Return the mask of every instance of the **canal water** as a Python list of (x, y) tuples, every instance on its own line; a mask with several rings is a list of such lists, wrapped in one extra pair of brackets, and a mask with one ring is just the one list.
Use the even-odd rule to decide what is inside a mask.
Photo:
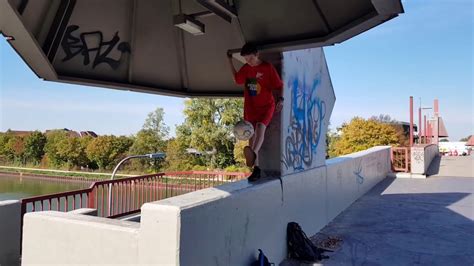
[(16, 200), (28, 197), (57, 193), (87, 188), (90, 186), (91, 182), (76, 181), (47, 179), (25, 177), (0, 175), (0, 201), (7, 200)]

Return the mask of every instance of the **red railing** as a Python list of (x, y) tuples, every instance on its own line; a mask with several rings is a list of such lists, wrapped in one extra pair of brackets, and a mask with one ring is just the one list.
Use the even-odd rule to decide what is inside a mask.
[[(50, 210), (63, 211), (64, 212), (86, 207), (89, 208), (97, 209), (97, 216), (104, 217), (114, 218), (139, 212), (141, 205), (147, 202), (155, 201), (179, 195), (201, 189), (239, 180), (246, 177), (245, 173), (214, 172), (200, 171), (187, 171), (185, 172), (172, 172), (95, 182), (87, 189), (33, 197), (22, 199), (22, 218), (25, 213), (29, 212)], [(111, 198), (111, 204), (107, 204)]]
[(391, 156), (392, 170), (396, 172), (404, 172), (408, 173), (410, 170), (410, 148), (408, 147), (392, 147), (391, 150)]

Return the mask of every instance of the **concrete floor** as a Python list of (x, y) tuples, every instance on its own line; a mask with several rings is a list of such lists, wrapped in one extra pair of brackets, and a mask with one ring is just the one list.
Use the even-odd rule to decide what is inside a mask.
[(328, 253), (330, 258), (322, 261), (318, 264), (308, 264), (291, 261), (285, 261), (280, 265), (470, 265), (474, 265), (474, 176), (471, 170), (474, 157), (465, 157), (459, 160), (452, 159), (446, 160), (442, 159), (439, 173), (451, 173), (444, 167), (451, 167), (457, 176), (433, 176), (426, 179), (401, 179), (387, 178), (358, 200), (336, 218), (316, 235), (312, 237), (313, 243), (328, 237), (336, 237), (343, 240), (333, 253)]

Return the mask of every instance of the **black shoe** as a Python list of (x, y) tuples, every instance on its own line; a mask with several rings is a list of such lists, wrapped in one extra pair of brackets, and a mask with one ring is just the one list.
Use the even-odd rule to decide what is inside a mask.
[(259, 167), (255, 166), (253, 169), (252, 174), (247, 178), (249, 182), (254, 182), (260, 179), (261, 177), (261, 171)]

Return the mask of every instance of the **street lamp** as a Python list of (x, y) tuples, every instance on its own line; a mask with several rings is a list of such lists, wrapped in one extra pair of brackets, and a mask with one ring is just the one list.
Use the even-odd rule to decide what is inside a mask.
[[(112, 181), (114, 178), (116, 173), (121, 165), (121, 164), (130, 159), (139, 158), (147, 158), (152, 159), (163, 158), (165, 157), (165, 153), (151, 153), (153, 154), (137, 155), (133, 155), (126, 157), (119, 162), (115, 168), (112, 174), (111, 179)], [(112, 184), (109, 184), (108, 191), (109, 189), (108, 206), (108, 216), (111, 216), (111, 211), (112, 191)]]

